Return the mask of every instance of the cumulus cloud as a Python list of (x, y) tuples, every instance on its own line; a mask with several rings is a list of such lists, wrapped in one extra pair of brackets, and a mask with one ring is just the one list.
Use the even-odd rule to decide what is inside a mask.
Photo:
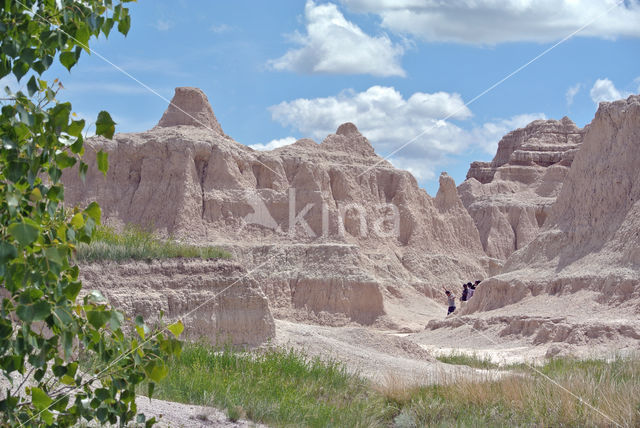
[(272, 118), (284, 126), (295, 128), (304, 136), (308, 136), (320, 141), (330, 133), (334, 133), (339, 125), (345, 122), (353, 122), (372, 143), (379, 154), (383, 156), (390, 154), (410, 140), (416, 139), (398, 152), (393, 154), (392, 161), (395, 165), (410, 170), (420, 177), (432, 177), (432, 166), (448, 154), (458, 154), (469, 141), (469, 136), (463, 129), (445, 118), (459, 120), (469, 119), (473, 113), (465, 106), (460, 94), (443, 92), (429, 93), (415, 93), (407, 99), (393, 87), (373, 86), (363, 92), (345, 91), (336, 96), (311, 99), (298, 99), (281, 103), (270, 108)]
[(281, 139), (275, 139), (265, 144), (260, 143), (251, 145), (248, 146), (256, 150), (262, 151), (271, 150), (288, 145), (295, 143), (298, 140), (294, 137), (289, 136)]
[(627, 97), (632, 94), (629, 92), (622, 92), (617, 89), (611, 80), (605, 78), (603, 79), (597, 79), (590, 91), (591, 98), (595, 104), (605, 101), (613, 101)]
[(575, 97), (580, 90), (582, 85), (579, 83), (573, 86), (572, 86), (567, 90), (566, 94), (566, 98), (567, 106), (571, 106), (573, 103)]
[(481, 126), (474, 128), (471, 132), (473, 144), (479, 146), (488, 154), (495, 154), (497, 150), (499, 140), (508, 133), (516, 129), (524, 127), (533, 121), (539, 119), (547, 119), (544, 113), (529, 113), (514, 116), (508, 119), (499, 119), (486, 123)]
[(622, 36), (633, 37), (640, 37), (640, 0), (630, 0), (622, 2), (618, 0), (538, 0), (534, 1), (512, 0), (457, 0), (448, 2), (425, 0), (341, 0), (349, 9), (357, 12), (378, 14), (381, 18), (382, 26), (394, 32), (410, 34), (428, 41), (468, 43), (469, 44), (491, 44), (526, 41), (545, 42), (559, 39), (566, 36), (586, 24), (593, 22), (577, 35), (582, 36), (591, 36), (609, 39)]
[(291, 40), (300, 47), (288, 51), (280, 58), (269, 61), (268, 65), (274, 70), (287, 70), (302, 73), (357, 74), (369, 74), (377, 76), (406, 76), (400, 64), (400, 59), (404, 51), (403, 47), (392, 42), (386, 35), (370, 36), (356, 25), (346, 19), (334, 3), (316, 4), (312, 0), (308, 0), (305, 6), (306, 34), (295, 33)]

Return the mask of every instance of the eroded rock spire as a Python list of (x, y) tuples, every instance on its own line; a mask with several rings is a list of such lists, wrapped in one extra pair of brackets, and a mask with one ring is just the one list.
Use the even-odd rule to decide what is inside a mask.
[(202, 90), (192, 87), (176, 87), (173, 99), (157, 125), (157, 127), (170, 127), (182, 125), (191, 126), (209, 129), (218, 134), (224, 135), (223, 131), (215, 116), (207, 97)]

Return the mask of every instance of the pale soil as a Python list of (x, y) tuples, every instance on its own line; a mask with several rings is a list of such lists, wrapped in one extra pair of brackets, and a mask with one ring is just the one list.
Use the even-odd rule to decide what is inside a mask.
[(153, 399), (151, 401), (145, 397), (138, 397), (137, 402), (139, 413), (144, 413), (147, 418), (155, 417), (161, 422), (154, 426), (163, 427), (181, 427), (188, 428), (211, 427), (239, 427), (265, 427), (263, 425), (244, 420), (239, 420), (235, 422), (230, 421), (224, 412), (215, 408)]

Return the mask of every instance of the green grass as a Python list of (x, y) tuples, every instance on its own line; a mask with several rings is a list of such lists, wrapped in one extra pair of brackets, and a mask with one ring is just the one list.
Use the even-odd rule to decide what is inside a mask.
[[(640, 426), (640, 360), (636, 358), (617, 358), (611, 361), (591, 360), (553, 359), (538, 368), (562, 388), (523, 366), (508, 369), (514, 374), (491, 381), (457, 381), (449, 384), (417, 387), (392, 379), (384, 386), (377, 386), (357, 376), (348, 373), (341, 364), (307, 357), (296, 351), (279, 349), (250, 353), (244, 353), (227, 349), (216, 349), (204, 344), (186, 344), (181, 356), (170, 359), (168, 377), (157, 385), (154, 397), (181, 402), (213, 406), (226, 410), (230, 420), (241, 417), (275, 426), (310, 426), (314, 427), (337, 426), (390, 426), (403, 427), (426, 426), (496, 427), (525, 426), (589, 427), (614, 426), (612, 422), (563, 389), (570, 391), (624, 426)], [(470, 358), (462, 361), (487, 368), (486, 361)]]
[(462, 353), (454, 352), (447, 355), (441, 355), (436, 357), (436, 359), (442, 362), (449, 364), (460, 365), (464, 365), (475, 368), (484, 369), (494, 369), (500, 366), (497, 364), (492, 362), (490, 358), (486, 357), (480, 357), (475, 354), (471, 355), (466, 354)]
[(150, 230), (134, 225), (129, 225), (119, 234), (112, 228), (105, 226), (99, 226), (91, 243), (87, 245), (83, 243), (77, 245), (76, 260), (89, 262), (93, 261), (108, 260), (120, 261), (125, 260), (138, 260), (180, 258), (224, 259), (231, 258), (230, 254), (216, 247), (203, 247), (185, 244), (170, 239), (164, 240), (157, 238)]
[(156, 386), (154, 397), (187, 403), (214, 406), (225, 409), (231, 420), (244, 415), (251, 420), (277, 426), (348, 427), (359, 427), (384, 426), (394, 413), (393, 407), (385, 403), (384, 397), (371, 389), (367, 381), (348, 374), (342, 365), (309, 358), (295, 351), (279, 349), (250, 354), (237, 352), (229, 348), (218, 350), (202, 344), (186, 344), (180, 357), (170, 359), (168, 377)]

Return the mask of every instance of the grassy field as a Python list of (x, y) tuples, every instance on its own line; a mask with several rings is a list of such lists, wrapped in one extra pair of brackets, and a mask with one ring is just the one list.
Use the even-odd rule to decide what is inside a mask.
[[(275, 426), (350, 427), (390, 426), (405, 427), (427, 426), (440, 427), (456, 426), (471, 427), (551, 426), (555, 427), (638, 426), (640, 422), (640, 360), (619, 358), (612, 361), (556, 359), (538, 368), (549, 380), (526, 368), (512, 368), (513, 374), (494, 381), (467, 381), (417, 388), (397, 382), (383, 386), (372, 385), (366, 380), (348, 373), (341, 364), (309, 358), (295, 351), (278, 349), (257, 353), (241, 353), (228, 349), (216, 350), (204, 344), (187, 344), (180, 357), (171, 360), (169, 376), (156, 387), (156, 398), (218, 407), (226, 410), (231, 420), (242, 417)], [(485, 363), (472, 357), (465, 362), (473, 366)], [(583, 398), (583, 402), (565, 390)], [(587, 405), (592, 405), (603, 413), (593, 410)]]
[(137, 260), (179, 258), (197, 258), (208, 259), (231, 258), (230, 254), (216, 247), (203, 247), (185, 244), (172, 240), (163, 240), (156, 237), (150, 230), (134, 225), (129, 225), (121, 233), (117, 233), (114, 229), (106, 226), (99, 226), (90, 245), (81, 243), (77, 247), (76, 260), (89, 262), (103, 260)]
[(448, 364), (459, 365), (464, 365), (469, 366), (474, 368), (485, 369), (492, 369), (497, 368), (500, 366), (493, 362), (492, 362), (490, 358), (484, 358), (474, 355), (470, 355), (462, 353), (455, 352), (450, 354), (437, 356), (436, 359), (440, 361)]

